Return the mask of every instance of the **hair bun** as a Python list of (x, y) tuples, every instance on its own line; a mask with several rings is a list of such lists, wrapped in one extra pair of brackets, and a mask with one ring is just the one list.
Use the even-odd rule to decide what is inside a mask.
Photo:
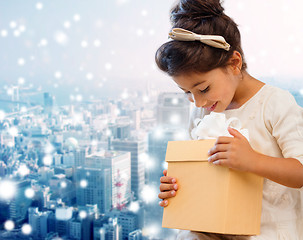
[(221, 5), (220, 0), (180, 0), (174, 8), (172, 9), (171, 14), (171, 21), (174, 22), (178, 21), (180, 18), (184, 18), (199, 19), (209, 18), (222, 15), (224, 11), (224, 9)]

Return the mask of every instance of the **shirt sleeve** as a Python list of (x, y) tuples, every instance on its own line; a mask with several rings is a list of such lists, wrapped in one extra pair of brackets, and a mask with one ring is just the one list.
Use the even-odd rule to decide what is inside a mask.
[(294, 158), (298, 160), (303, 164), (303, 109), (296, 102), (294, 98), (290, 93), (282, 89), (278, 89), (269, 97), (265, 113), (267, 119), (266, 124), (267, 127), (271, 132), (282, 152), (282, 153), (285, 158)]

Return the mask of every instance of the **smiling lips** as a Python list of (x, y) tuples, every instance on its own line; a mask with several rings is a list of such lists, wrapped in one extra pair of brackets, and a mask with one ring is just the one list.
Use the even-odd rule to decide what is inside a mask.
[(212, 110), (213, 112), (216, 107), (218, 102), (216, 102), (216, 103), (209, 107), (206, 107), (207, 110), (211, 112)]

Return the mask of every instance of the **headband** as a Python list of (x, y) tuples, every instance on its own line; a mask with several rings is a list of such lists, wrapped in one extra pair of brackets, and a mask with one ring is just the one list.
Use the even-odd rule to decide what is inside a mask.
[(223, 49), (229, 52), (230, 46), (225, 40), (224, 37), (217, 35), (200, 35), (184, 29), (180, 28), (173, 28), (169, 34), (169, 37), (173, 39), (173, 40), (186, 41), (199, 41), (210, 46)]

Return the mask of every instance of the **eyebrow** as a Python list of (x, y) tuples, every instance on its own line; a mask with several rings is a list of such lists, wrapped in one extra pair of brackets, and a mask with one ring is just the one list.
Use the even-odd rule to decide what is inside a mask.
[[(195, 83), (191, 88), (193, 88), (205, 82), (206, 81), (202, 81), (202, 82)], [(183, 87), (177, 86), (184, 91), (188, 91), (186, 90), (182, 88)]]

